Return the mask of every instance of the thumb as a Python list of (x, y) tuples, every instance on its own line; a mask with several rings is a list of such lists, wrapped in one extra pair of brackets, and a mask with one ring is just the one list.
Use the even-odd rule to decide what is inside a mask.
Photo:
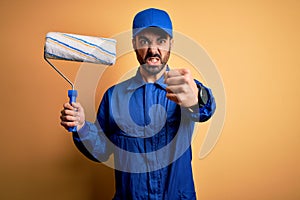
[(72, 105), (77, 111), (82, 110), (82, 107), (80, 103), (78, 102), (72, 102)]
[(191, 74), (191, 71), (189, 69), (185, 68), (182, 68), (178, 69), (178, 72), (182, 75)]

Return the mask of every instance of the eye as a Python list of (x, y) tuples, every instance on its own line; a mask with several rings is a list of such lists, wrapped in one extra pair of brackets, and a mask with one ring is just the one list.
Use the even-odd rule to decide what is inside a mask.
[(166, 44), (167, 40), (165, 39), (159, 39), (158, 42), (160, 45)]
[(144, 39), (140, 39), (139, 42), (139, 43), (141, 46), (148, 45), (150, 43), (148, 41)]

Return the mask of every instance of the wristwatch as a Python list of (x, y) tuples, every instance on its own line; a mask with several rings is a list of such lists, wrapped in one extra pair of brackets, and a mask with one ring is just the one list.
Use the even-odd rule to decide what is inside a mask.
[(203, 107), (206, 104), (208, 100), (208, 94), (206, 89), (202, 86), (198, 86), (200, 85), (196, 86), (198, 87), (198, 104), (194, 105), (195, 106), (188, 107), (188, 110), (193, 113), (199, 112), (199, 108)]

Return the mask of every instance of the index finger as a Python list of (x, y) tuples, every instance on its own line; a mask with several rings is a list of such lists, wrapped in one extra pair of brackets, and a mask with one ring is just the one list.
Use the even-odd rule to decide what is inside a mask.
[(174, 69), (167, 72), (166, 73), (166, 78), (170, 77), (181, 76), (185, 75), (185, 74), (189, 73), (189, 70), (184, 68), (180, 69)]
[(63, 107), (66, 109), (73, 110), (74, 108), (69, 102), (64, 104), (63, 103)]

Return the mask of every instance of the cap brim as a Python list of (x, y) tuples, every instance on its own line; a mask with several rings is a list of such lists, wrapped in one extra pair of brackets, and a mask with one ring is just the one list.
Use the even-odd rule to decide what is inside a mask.
[(132, 36), (133, 38), (141, 32), (146, 29), (152, 27), (156, 27), (162, 30), (166, 33), (172, 38), (173, 37), (173, 33), (171, 29), (164, 28), (156, 26), (146, 26), (148, 27), (137, 28), (133, 29), (132, 34)]

